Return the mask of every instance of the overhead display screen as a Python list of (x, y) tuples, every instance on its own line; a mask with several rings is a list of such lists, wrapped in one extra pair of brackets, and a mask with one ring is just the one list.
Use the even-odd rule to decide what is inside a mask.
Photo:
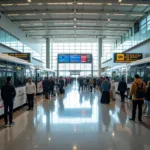
[(70, 63), (80, 63), (81, 61), (81, 55), (72, 54), (74, 55), (70, 55)]
[(58, 62), (61, 63), (69, 63), (70, 59), (70, 56), (66, 54), (62, 55), (58, 55)]
[(58, 54), (58, 63), (92, 63), (92, 54)]
[(128, 63), (142, 59), (142, 53), (114, 53), (114, 62), (119, 63)]
[(22, 59), (28, 62), (31, 62), (31, 53), (3, 53), (10, 56), (16, 57), (20, 59)]

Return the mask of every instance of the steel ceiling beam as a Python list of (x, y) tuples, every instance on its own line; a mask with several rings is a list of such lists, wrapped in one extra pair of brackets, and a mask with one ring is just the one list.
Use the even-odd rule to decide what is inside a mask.
[[(72, 20), (75, 18), (56, 18), (58, 19), (51, 18), (53, 19), (49, 18), (51, 19), (41, 19), (43, 20), (35, 19), (12, 19), (12, 22), (19, 23), (17, 22), (21, 23), (20, 22), (28, 23), (32, 22), (30, 23), (41, 22), (39, 23), (49, 22), (56, 22), (61, 23), (65, 22), (63, 23), (68, 22), (66, 23), (74, 22), (81, 23), (79, 22), (83, 23), (85, 22), (86, 23), (90, 22), (93, 23), (93, 22), (98, 23), (105, 23), (107, 22), (108, 24), (108, 21), (107, 19), (91, 19), (93, 18), (86, 19), (76, 18), (76, 21)], [(111, 21), (109, 21), (109, 23), (126, 23), (133, 24), (136, 22), (132, 20), (125, 20), (115, 19), (111, 19)]]
[[(114, 30), (112, 31), (116, 30), (115, 31), (117, 30), (120, 31), (118, 30), (123, 31), (127, 31), (132, 28), (128, 27), (117, 27), (119, 26), (114, 27), (110, 27), (96, 26), (76, 26), (76, 29), (83, 30), (91, 29), (94, 30)], [(67, 30), (72, 29), (70, 30), (75, 29), (73, 26), (35, 26), (21, 27), (20, 25), (20, 28), (25, 29), (31, 29), (35, 30), (38, 29), (36, 30), (40, 29), (39, 30), (47, 28), (45, 29), (55, 29), (53, 28), (63, 30), (67, 28)]]
[[(85, 5), (89, 3), (101, 3), (105, 4), (109, 3), (114, 4), (118, 4), (118, 0), (100, 0), (102, 1), (96, 0), (78, 0), (77, 2), (77, 0), (73, 3), (76, 4), (78, 3), (82, 4), (80, 3), (86, 3), (82, 5)], [(56, 2), (56, 0), (32, 0), (32, 4), (43, 3), (64, 3), (69, 2), (67, 3), (72, 3), (74, 2), (71, 0), (60, 0)], [(150, 4), (150, 1), (140, 0), (123, 0), (123, 3), (130, 4), (144, 4), (142, 3), (146, 4)], [(0, 0), (0, 4), (5, 4), (12, 3), (10, 4), (14, 3), (12, 4), (21, 3), (27, 3), (27, 0), (20, 0), (22, 1), (18, 0)]]
[[(8, 11), (4, 12), (5, 15), (9, 15), (13, 14), (24, 15), (31, 14), (29, 15), (34, 14), (39, 15), (54, 14), (74, 14), (74, 10), (73, 9), (71, 10), (66, 10), (64, 9), (60, 10), (62, 9), (56, 10), (44, 10), (46, 9), (40, 10), (36, 9), (35, 11), (31, 10), (22, 10), (12, 11), (6, 10)], [(119, 15), (119, 14), (130, 15), (130, 14), (144, 16), (145, 14), (144, 12), (132, 11), (134, 12), (126, 11), (111, 11), (99, 10), (95, 10), (94, 6), (93, 9), (94, 10), (81, 10), (77, 9), (75, 14), (95, 14), (99, 15), (99, 14), (103, 15), (107, 15), (112, 16), (114, 14), (118, 14), (117, 15), (115, 15), (116, 17), (121, 15)]]

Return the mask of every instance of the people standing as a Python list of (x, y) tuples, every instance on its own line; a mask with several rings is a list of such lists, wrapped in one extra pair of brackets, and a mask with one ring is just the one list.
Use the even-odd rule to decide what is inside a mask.
[(5, 85), (3, 86), (2, 87), (1, 91), (1, 95), (4, 105), (4, 117), (5, 127), (7, 127), (8, 123), (8, 117), (7, 119), (8, 112), (8, 108), (9, 110), (9, 126), (13, 126), (14, 125), (13, 118), (13, 107), (14, 99), (16, 95), (16, 91), (14, 86), (13, 85), (12, 83), (11, 85), (11, 77), (7, 77), (7, 80)]
[(150, 117), (150, 82), (149, 80), (147, 87), (147, 89), (145, 95), (145, 100), (144, 100), (147, 108), (146, 113), (145, 112), (144, 117)]
[(79, 92), (81, 88), (83, 92), (83, 78), (81, 76), (79, 79)]
[(43, 86), (43, 92), (45, 96), (45, 99), (49, 99), (49, 95), (50, 87), (50, 82), (48, 78), (49, 77), (46, 77), (43, 82), (42, 84)]
[(114, 100), (116, 99), (116, 90), (115, 81), (113, 79), (111, 82), (111, 99)]
[(35, 83), (33, 83), (31, 78), (28, 78), (28, 82), (26, 84), (26, 90), (28, 105), (28, 109), (26, 110), (33, 110), (34, 106), (34, 97), (36, 94), (36, 88)]
[(50, 83), (50, 92), (51, 96), (54, 96), (54, 89), (55, 83), (52, 77), (51, 76), (49, 81)]
[(59, 86), (60, 94), (64, 94), (64, 88), (63, 90), (64, 86), (64, 83), (65, 85), (63, 78), (61, 77), (59, 81), (59, 84), (60, 88)]
[(136, 111), (138, 105), (138, 119), (141, 123), (142, 119), (142, 108), (144, 97), (145, 97), (146, 87), (145, 83), (141, 80), (143, 79), (140, 79), (140, 76), (136, 74), (134, 77), (135, 78), (133, 82), (132, 83), (130, 91), (130, 95), (132, 96), (132, 117), (130, 119), (131, 121), (135, 121), (136, 115)]
[(123, 77), (119, 83), (118, 88), (119, 93), (120, 91), (121, 101), (122, 102), (124, 102), (125, 97), (125, 93), (127, 90), (127, 84), (124, 80), (124, 79)]
[(111, 85), (109, 81), (109, 79), (107, 76), (104, 81), (102, 83), (102, 90), (101, 103), (105, 104), (109, 104), (110, 102), (110, 93)]
[(91, 93), (93, 88), (94, 82), (95, 81), (91, 78), (89, 82), (90, 86), (90, 91)]

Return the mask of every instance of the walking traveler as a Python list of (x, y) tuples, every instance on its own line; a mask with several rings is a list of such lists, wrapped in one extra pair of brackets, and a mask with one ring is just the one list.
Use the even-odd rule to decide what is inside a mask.
[(91, 93), (93, 88), (94, 82), (95, 81), (91, 78), (89, 82), (90, 86), (90, 91)]
[(43, 86), (43, 94), (45, 95), (45, 99), (49, 99), (49, 95), (50, 87), (50, 80), (49, 82), (48, 77), (46, 77), (43, 82), (42, 84)]
[(28, 109), (26, 110), (33, 110), (34, 106), (34, 97), (36, 94), (36, 88), (35, 83), (33, 83), (31, 78), (28, 78), (28, 82), (26, 84), (26, 90), (28, 105)]
[(124, 102), (125, 97), (125, 93), (127, 90), (127, 84), (124, 80), (124, 79), (123, 77), (119, 83), (118, 88), (119, 93), (120, 91), (121, 101), (122, 102)]
[(62, 88), (64, 88), (64, 83), (65, 85), (63, 78), (61, 77), (59, 81), (59, 84), (60, 88), (59, 86), (60, 94), (64, 94), (65, 92), (66, 91)]
[(3, 86), (2, 87), (1, 91), (1, 95), (4, 105), (4, 117), (5, 127), (7, 127), (8, 123), (8, 117), (7, 119), (8, 112), (8, 108), (9, 110), (9, 126), (10, 126), (14, 125), (13, 118), (13, 107), (14, 99), (16, 95), (15, 87), (11, 84), (11, 77), (7, 77), (7, 81), (5, 85)]
[(140, 76), (136, 74), (134, 77), (135, 79), (132, 83), (130, 91), (130, 95), (132, 96), (132, 117), (130, 119), (131, 121), (135, 121), (136, 117), (136, 111), (138, 105), (138, 119), (141, 123), (142, 119), (142, 109), (143, 101), (145, 96), (146, 90), (146, 86), (144, 82), (143, 82), (141, 78), (140, 80)]
[(54, 89), (55, 83), (52, 77), (50, 77), (50, 92), (51, 96), (54, 96)]
[(105, 104), (109, 104), (110, 102), (110, 93), (111, 85), (109, 81), (109, 79), (107, 76), (104, 81), (102, 83), (102, 90), (101, 103)]
[(81, 88), (83, 92), (83, 78), (81, 76), (79, 79), (79, 92)]
[(147, 107), (146, 112), (144, 115), (144, 117), (150, 117), (150, 82), (149, 80), (147, 87), (147, 89), (145, 95), (145, 101), (144, 99), (145, 103), (146, 107)]

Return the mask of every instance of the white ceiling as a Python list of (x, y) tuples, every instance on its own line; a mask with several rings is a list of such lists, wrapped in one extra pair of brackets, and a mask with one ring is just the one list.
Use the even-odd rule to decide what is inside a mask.
[(121, 0), (56, 0), (28, 0), (20, 0), (4, 0), (0, 0), (0, 11), (21, 28), (26, 34), (34, 39), (37, 39), (41, 41), (48, 36), (56, 39), (67, 38), (72, 39), (79, 38), (83, 39), (89, 38), (93, 39), (94, 38), (100, 37), (104, 38), (104, 41), (109, 42), (113, 42), (117, 39), (122, 35), (127, 32), (133, 27), (134, 23), (138, 21), (143, 17), (149, 13), (150, 9), (150, 1), (144, 0), (122, 0), (122, 2), (117, 2)]

